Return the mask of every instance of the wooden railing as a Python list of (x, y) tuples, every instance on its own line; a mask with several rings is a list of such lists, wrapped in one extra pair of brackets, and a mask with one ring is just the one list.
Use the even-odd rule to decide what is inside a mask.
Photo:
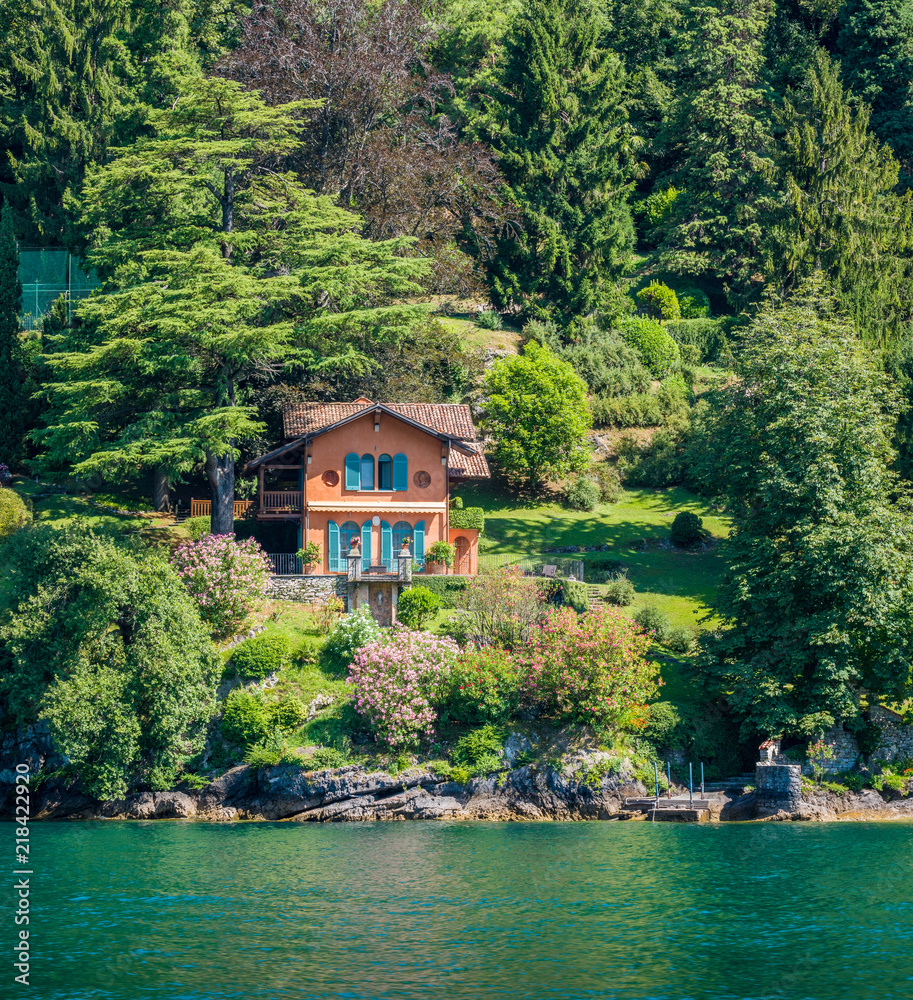
[(274, 575), (302, 575), (302, 563), (295, 553), (267, 553), (272, 565), (272, 571)]
[(302, 491), (264, 491), (260, 498), (260, 511), (265, 512), (300, 511), (302, 506)]
[[(191, 499), (190, 504), (190, 517), (211, 516), (211, 500), (203, 500)], [(235, 500), (233, 503), (233, 517), (240, 518), (253, 506), (255, 502), (251, 500)]]

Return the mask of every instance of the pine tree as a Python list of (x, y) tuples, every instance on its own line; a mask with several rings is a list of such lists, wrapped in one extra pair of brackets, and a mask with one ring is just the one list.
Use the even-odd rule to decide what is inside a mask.
[(517, 304), (529, 315), (545, 315), (553, 308), (566, 317), (587, 315), (611, 298), (614, 283), (623, 272), (634, 239), (629, 207), (631, 137), (626, 127), (623, 107), (623, 72), (616, 56), (599, 45), (603, 22), (590, 0), (529, 0), (509, 39), (499, 87), (494, 94), (491, 140), (520, 217), (520, 232), (500, 238), (496, 255), (489, 265), (493, 297), (499, 305)]
[(838, 20), (837, 50), (847, 88), (870, 108), (872, 129), (881, 141), (890, 145), (901, 163), (908, 185), (913, 167), (913, 0), (849, 0), (841, 8)]
[(756, 294), (760, 286), (759, 261), (763, 222), (770, 194), (767, 178), (770, 135), (766, 109), (767, 98), (761, 79), (764, 36), (772, 11), (772, 0), (721, 0), (714, 6), (702, 6), (691, 11), (692, 23), (686, 39), (679, 105), (668, 126), (667, 143), (678, 164), (664, 179), (682, 192), (663, 227), (662, 264), (670, 270), (685, 274), (710, 273), (725, 282), (731, 303), (739, 306)]
[(896, 338), (903, 332), (910, 320), (908, 249), (911, 241), (910, 195), (899, 197), (894, 193), (899, 167), (888, 147), (881, 144), (869, 130), (869, 116), (865, 106), (851, 106), (841, 84), (838, 68), (823, 50), (818, 50), (802, 89), (787, 99), (777, 119), (783, 135), (776, 156), (776, 180), (782, 202), (766, 237), (767, 272), (782, 293), (788, 292), (814, 273), (822, 272), (832, 284), (838, 299), (866, 340), (882, 343)]
[(23, 442), (28, 402), (23, 391), (24, 359), (20, 336), (21, 285), (18, 276), (19, 257), (10, 208), (5, 202), (0, 217), (0, 426), (3, 430), (4, 447), (0, 459), (7, 464), (23, 460)]
[(106, 277), (106, 291), (81, 303), (75, 327), (58, 338), (46, 360), (52, 374), (41, 390), (49, 405), (45, 428), (35, 432), (46, 469), (112, 476), (145, 466), (174, 477), (203, 465), (212, 486), (212, 531), (232, 531), (235, 465), (241, 443), (263, 430), (248, 389), (250, 380), (267, 378), (291, 364), (328, 369), (369, 363), (359, 346), (373, 338), (393, 340), (424, 314), (423, 306), (401, 305), (395, 299), (418, 293), (427, 266), (406, 256), (410, 240), (369, 243), (356, 234), (360, 219), (311, 194), (281, 169), (283, 157), (296, 149), (301, 102), (270, 108), (235, 82), (215, 79), (193, 83), (171, 109), (149, 116), (155, 135), (117, 153), (112, 162), (89, 173), (83, 190), (81, 222), (96, 232), (89, 259)]

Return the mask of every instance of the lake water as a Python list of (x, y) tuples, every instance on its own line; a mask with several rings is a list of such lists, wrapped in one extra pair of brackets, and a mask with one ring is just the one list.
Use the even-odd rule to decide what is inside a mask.
[[(400, 1000), (502, 998), (658, 1000), (776, 998), (827, 1000), (909, 1000), (913, 995), (913, 824), (787, 824), (696, 826), (636, 823), (518, 824), (218, 825), (161, 822), (33, 824), (32, 990), (14, 984), (11, 963), (0, 969), (0, 997), (208, 1000), (212, 998), (328, 998)], [(15, 828), (1, 824), (9, 857)], [(6, 912), (14, 910), (13, 878), (8, 879)], [(9, 916), (8, 963), (16, 930)]]

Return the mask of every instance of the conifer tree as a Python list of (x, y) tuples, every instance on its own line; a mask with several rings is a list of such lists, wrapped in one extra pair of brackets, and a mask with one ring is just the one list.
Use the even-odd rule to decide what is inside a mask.
[(865, 106), (851, 106), (841, 84), (838, 68), (823, 49), (818, 51), (801, 90), (788, 98), (777, 117), (783, 136), (779, 144), (775, 177), (782, 202), (766, 237), (767, 271), (781, 292), (788, 292), (817, 271), (829, 279), (843, 308), (849, 312), (862, 336), (881, 344), (900, 335), (910, 320), (908, 248), (911, 240), (910, 197), (894, 194), (899, 168), (889, 148), (881, 144), (869, 130), (869, 116)]
[(611, 298), (614, 281), (621, 275), (633, 243), (633, 233), (629, 207), (631, 137), (627, 132), (623, 107), (623, 72), (616, 56), (599, 45), (603, 22), (591, 0), (528, 0), (510, 35), (499, 87), (494, 91), (490, 138), (520, 217), (520, 231), (503, 236), (489, 268), (493, 296), (498, 305), (518, 304), (528, 315), (545, 315), (553, 308), (566, 317), (588, 314)]
[(686, 36), (679, 104), (668, 125), (667, 144), (677, 164), (665, 179), (682, 192), (663, 226), (662, 265), (680, 274), (713, 274), (724, 281), (732, 304), (739, 305), (752, 297), (760, 287), (758, 268), (764, 217), (770, 195), (767, 177), (770, 135), (766, 109), (767, 99), (761, 79), (764, 36), (772, 11), (772, 0), (720, 0), (714, 5), (701, 6), (691, 11), (692, 24)]
[(24, 358), (20, 337), (20, 324), (21, 286), (18, 276), (19, 257), (10, 208), (5, 202), (0, 217), (0, 426), (4, 443), (0, 460), (8, 464), (22, 459), (22, 448), (28, 402), (23, 391), (23, 368)]
[(263, 430), (247, 388), (250, 379), (271, 377), (290, 364), (328, 369), (366, 363), (359, 346), (372, 338), (394, 340), (424, 313), (423, 307), (398, 304), (394, 299), (416, 293), (427, 266), (406, 256), (409, 239), (370, 243), (357, 235), (360, 219), (307, 192), (281, 168), (283, 157), (297, 148), (300, 102), (271, 108), (232, 81), (215, 79), (193, 83), (173, 108), (149, 116), (155, 135), (117, 152), (113, 162), (90, 173), (83, 188), (81, 221), (96, 232), (88, 260), (106, 275), (106, 291), (82, 302), (75, 327), (61, 335), (46, 360), (52, 374), (41, 390), (49, 405), (45, 428), (35, 432), (46, 468), (113, 476), (138, 467), (157, 468), (172, 477), (204, 465), (212, 488), (212, 530), (223, 534), (233, 529), (234, 467), (241, 443)]
[(847, 0), (839, 12), (837, 46), (846, 86), (856, 98), (866, 103), (871, 113), (871, 128), (882, 142), (889, 144), (900, 161), (908, 184), (913, 167), (913, 0)]

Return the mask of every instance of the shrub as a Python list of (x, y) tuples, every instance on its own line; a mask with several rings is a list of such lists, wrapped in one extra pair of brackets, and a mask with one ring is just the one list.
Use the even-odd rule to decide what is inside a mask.
[(216, 636), (228, 635), (239, 627), (247, 615), (259, 605), (265, 596), (271, 571), (270, 561), (254, 539), (237, 542), (233, 535), (210, 535), (196, 542), (182, 544), (173, 555), (172, 563), (199, 608), (201, 616), (210, 626)]
[(475, 324), (483, 329), (492, 330), (500, 330), (503, 326), (503, 320), (501, 314), (494, 310), (486, 310), (477, 314), (475, 320)]
[(616, 466), (606, 461), (592, 463), (589, 471), (596, 482), (598, 487), (600, 500), (605, 503), (612, 503), (618, 500), (622, 493), (621, 477)]
[(646, 605), (634, 615), (634, 620), (647, 635), (658, 643), (665, 643), (670, 627), (670, 622), (667, 614), (654, 605)]
[(485, 523), (484, 510), (478, 507), (462, 508), (455, 508), (451, 507), (449, 518), (451, 528), (458, 529), (474, 529), (483, 532)]
[(503, 769), (504, 765), (503, 751), (505, 732), (495, 725), (487, 724), (464, 734), (457, 742), (454, 748), (453, 757), (458, 777), (464, 781), (476, 774), (485, 774)]
[(624, 339), (636, 349), (644, 365), (654, 377), (661, 378), (670, 373), (679, 361), (679, 353), (677, 344), (658, 321), (644, 318), (635, 318), (627, 321), (623, 331)]
[(330, 635), (345, 612), (345, 605), (342, 599), (336, 595), (330, 595), (325, 602), (321, 602), (312, 606), (312, 612), (315, 628), (322, 635)]
[(526, 641), (531, 627), (540, 617), (542, 610), (539, 594), (539, 584), (534, 580), (524, 576), (519, 568), (505, 568), (471, 578), (461, 597), (460, 604), (468, 613), (466, 624), (467, 636), (478, 645), (495, 646), (512, 649)]
[(208, 516), (199, 516), (186, 519), (183, 523), (192, 540), (198, 541), (211, 533), (211, 518)]
[(305, 546), (298, 550), (297, 556), (305, 567), (309, 567), (319, 564), (321, 557), (321, 549), (319, 543), (315, 541), (309, 541)]
[(672, 523), (670, 533), (673, 544), (680, 547), (690, 547), (702, 541), (705, 535), (702, 518), (698, 515), (689, 511), (682, 511), (677, 514)]
[(246, 640), (234, 649), (231, 659), (239, 673), (243, 676), (261, 680), (278, 671), (288, 663), (290, 658), (290, 644), (288, 638), (282, 635), (265, 635), (261, 634)]
[(251, 746), (262, 742), (270, 731), (270, 722), (266, 706), (260, 692), (250, 692), (240, 688), (235, 688), (229, 694), (226, 700), (221, 725), (222, 736), (229, 742), (246, 746)]
[(349, 682), (355, 686), (354, 703), (356, 711), (367, 719), (378, 740), (398, 749), (413, 747), (424, 737), (432, 736), (436, 715), (435, 706), (444, 700), (451, 670), (460, 649), (452, 639), (435, 637), (428, 633), (398, 629), (393, 632), (363, 646), (356, 654), (349, 668)]
[(524, 672), (524, 686), (528, 695), (560, 718), (574, 718), (584, 722), (614, 724), (632, 707), (649, 701), (657, 689), (657, 665), (645, 658), (650, 641), (622, 612), (609, 608), (595, 608), (583, 617), (566, 608), (553, 613), (532, 630), (528, 641), (518, 655)]
[(702, 290), (695, 287), (684, 287), (677, 290), (678, 300), (682, 319), (698, 319), (709, 318), (711, 314), (711, 306), (709, 296)]
[(675, 291), (659, 281), (653, 280), (649, 285), (638, 292), (637, 297), (647, 310), (650, 316), (655, 319), (672, 321), (680, 319), (681, 313), (679, 301)]
[(670, 702), (657, 702), (649, 706), (649, 716), (647, 724), (643, 732), (644, 737), (656, 748), (673, 747), (676, 741), (676, 731), (683, 720), (675, 704)]
[(861, 792), (865, 783), (863, 776), (856, 773), (846, 772), (840, 775), (840, 780), (847, 789), (854, 792)]
[(136, 513), (153, 512), (155, 508), (145, 499), (118, 494), (97, 492), (93, 494), (91, 499), (98, 504), (120, 510)]
[(268, 720), (275, 728), (284, 732), (291, 732), (297, 729), (307, 720), (308, 714), (307, 708), (297, 696), (287, 696), (280, 701), (269, 706), (268, 713)]
[(381, 637), (381, 629), (373, 617), (369, 607), (363, 606), (340, 619), (329, 636), (326, 647), (327, 651), (337, 662), (347, 665), (352, 662), (357, 651), (369, 643), (375, 642)]
[(446, 715), (453, 720), (470, 725), (477, 725), (488, 722), (495, 723), (506, 721), (517, 709), (520, 696), (520, 673), (517, 663), (507, 651), (493, 647), (464, 653), (458, 658), (451, 674), (451, 681), (447, 701)]
[(725, 326), (723, 320), (706, 318), (708, 319), (684, 319), (670, 323), (664, 328), (678, 344), (691, 344), (699, 349), (701, 362), (710, 362), (717, 361), (727, 345)]
[(7, 537), (31, 521), (31, 512), (29, 506), (23, 498), (13, 490), (9, 488), (0, 487), (0, 539)]
[(427, 620), (441, 607), (442, 601), (438, 595), (424, 586), (413, 586), (400, 593), (397, 606), (397, 618), (402, 624), (411, 629), (421, 630)]
[(447, 609), (458, 608), (460, 600), (460, 596), (466, 589), (471, 578), (466, 576), (452, 575), (435, 575), (422, 577), (421, 582), (422, 587), (441, 597), (441, 607)]
[(589, 610), (590, 606), (588, 588), (584, 582), (571, 579), (567, 579), (560, 582), (563, 584), (563, 600), (565, 605), (571, 607), (578, 613), (582, 614)]
[(688, 654), (693, 649), (695, 641), (694, 635), (689, 629), (680, 626), (672, 628), (668, 633), (665, 644), (672, 650), (681, 654)]
[(426, 563), (434, 563), (444, 565), (449, 568), (453, 565), (455, 554), (454, 546), (448, 542), (443, 540), (438, 540), (430, 545), (426, 550), (425, 555), (425, 559)]
[(595, 510), (600, 500), (600, 489), (595, 479), (589, 474), (579, 473), (566, 480), (564, 486), (565, 499), (569, 507), (576, 510), (591, 511)]
[(663, 223), (670, 215), (681, 191), (673, 186), (664, 189), (656, 190), (638, 204), (638, 208), (642, 213), (647, 230), (651, 229)]
[(607, 602), (612, 605), (625, 607), (632, 604), (635, 596), (635, 589), (633, 584), (628, 578), (624, 570), (611, 575), (608, 581), (604, 595)]

